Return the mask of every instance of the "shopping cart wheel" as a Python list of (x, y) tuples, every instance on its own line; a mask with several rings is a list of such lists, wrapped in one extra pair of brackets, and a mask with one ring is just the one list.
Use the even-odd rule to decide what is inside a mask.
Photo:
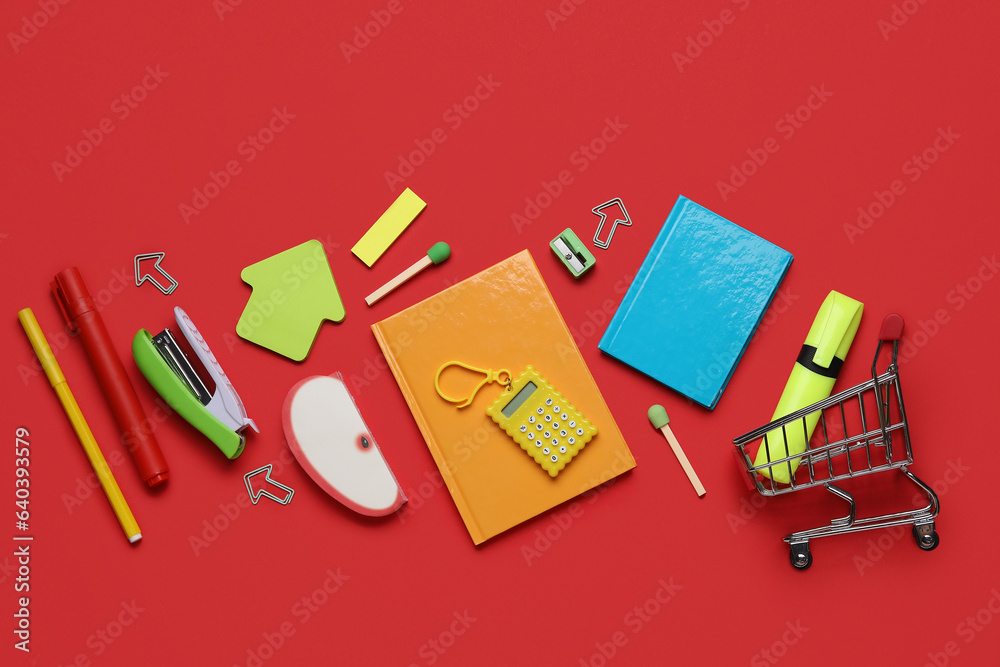
[(808, 542), (791, 544), (790, 551), (790, 561), (793, 567), (799, 570), (803, 570), (807, 569), (811, 566), (813, 559), (809, 549)]
[(939, 537), (935, 530), (934, 523), (913, 525), (912, 532), (917, 544), (922, 550), (929, 551), (934, 550), (939, 544)]

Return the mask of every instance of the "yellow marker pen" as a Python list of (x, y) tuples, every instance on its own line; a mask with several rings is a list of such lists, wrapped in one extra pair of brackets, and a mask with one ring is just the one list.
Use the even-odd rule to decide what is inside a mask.
[(18, 318), (50, 383), (55, 391), (97, 476), (130, 543), (138, 542), (141, 538), (141, 533), (138, 525), (78, 405), (31, 309), (27, 308), (18, 312)]
[[(822, 304), (802, 347), (771, 420), (776, 420), (829, 397), (858, 328), (863, 310), (863, 303), (832, 290)], [(820, 417), (820, 411), (805, 416), (806, 428), (804, 432), (797, 423), (785, 427), (784, 434), (780, 428), (767, 433), (758, 450), (754, 465), (760, 466), (805, 452)], [(797, 459), (763, 468), (759, 472), (779, 483), (788, 484), (801, 461)]]

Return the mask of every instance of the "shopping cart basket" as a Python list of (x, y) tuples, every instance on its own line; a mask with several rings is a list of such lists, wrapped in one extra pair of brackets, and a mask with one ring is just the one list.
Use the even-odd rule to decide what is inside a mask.
[[(898, 374), (897, 357), (904, 322), (899, 315), (889, 314), (883, 323), (873, 363), (871, 379), (736, 438), (734, 451), (750, 487), (764, 496), (777, 496), (821, 485), (849, 504), (849, 515), (833, 519), (829, 525), (793, 533), (783, 538), (790, 546), (790, 560), (794, 568), (804, 570), (812, 564), (809, 539), (845, 533), (910, 524), (918, 546), (927, 552), (937, 547), (939, 541), (934, 521), (939, 512), (939, 501), (934, 491), (907, 468), (913, 461), (909, 431)], [(852, 495), (834, 484), (838, 481), (896, 469), (926, 494), (928, 503), (923, 508), (857, 519), (855, 501)], [(784, 443), (791, 429), (802, 429), (808, 442), (806, 452), (781, 458), (767, 456), (768, 462), (755, 466), (746, 449), (757, 442), (770, 454), (769, 433), (776, 441), (778, 428)], [(883, 343), (892, 342), (892, 362), (880, 376), (876, 369)], [(786, 466), (791, 482), (786, 485), (774, 481), (770, 470)], [(807, 417), (819, 413), (818, 424), (810, 440)], [(775, 446), (776, 453), (787, 453), (779, 441)], [(798, 471), (792, 461), (799, 461)]]

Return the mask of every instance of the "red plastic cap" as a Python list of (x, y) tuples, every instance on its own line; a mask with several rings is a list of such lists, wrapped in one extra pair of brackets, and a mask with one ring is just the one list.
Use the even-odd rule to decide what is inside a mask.
[(896, 341), (901, 339), (903, 331), (904, 323), (902, 317), (896, 313), (891, 313), (884, 318), (879, 337), (881, 341)]
[(71, 331), (76, 331), (75, 319), (84, 313), (97, 309), (78, 269), (74, 266), (57, 273), (51, 284), (51, 289), (56, 299), (59, 308)]
[(163, 471), (155, 474), (145, 480), (146, 484), (150, 487), (155, 487), (166, 482), (170, 476), (168, 471)]

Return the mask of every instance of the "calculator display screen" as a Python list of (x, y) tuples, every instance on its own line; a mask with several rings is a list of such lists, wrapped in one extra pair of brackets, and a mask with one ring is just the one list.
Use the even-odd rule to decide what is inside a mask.
[(529, 381), (525, 385), (501, 411), (504, 417), (511, 418), (513, 415), (537, 389), (537, 385)]

